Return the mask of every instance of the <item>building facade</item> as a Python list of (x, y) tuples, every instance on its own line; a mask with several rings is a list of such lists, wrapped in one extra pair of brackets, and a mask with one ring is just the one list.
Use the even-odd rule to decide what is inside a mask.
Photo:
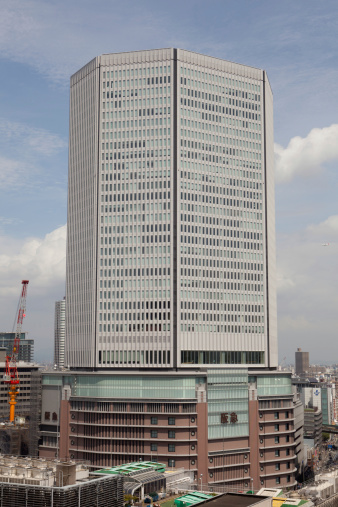
[(54, 365), (59, 368), (65, 367), (65, 314), (66, 304), (65, 299), (56, 302), (55, 305), (54, 332)]
[[(20, 336), (20, 342), (18, 356), (19, 361), (29, 362), (29, 363), (34, 361), (34, 340), (26, 338), (27, 332), (22, 332)], [(6, 354), (12, 355), (12, 353), (15, 336), (15, 332), (0, 332), (0, 348), (6, 348)]]
[(304, 375), (305, 373), (310, 371), (309, 368), (309, 352), (305, 352), (300, 349), (299, 347), (295, 353), (295, 373), (298, 375)]
[(286, 487), (294, 485), (297, 467), (303, 459), (302, 452), (303, 423), (301, 404), (292, 387), (290, 374), (272, 374), (265, 371), (249, 372), (245, 369), (215, 369), (202, 372), (124, 372), (55, 372), (43, 373), (42, 410), (42, 443), (39, 456), (87, 460), (95, 466), (109, 466), (120, 465), (128, 461), (158, 461), (170, 467), (182, 467), (194, 473), (196, 481), (203, 477), (203, 483), (216, 486), (221, 490), (222, 486), (232, 487), (237, 490), (253, 485), (256, 491), (262, 486), (271, 487), (278, 485)]
[(272, 91), (265, 71), (178, 49), (160, 49), (98, 56), (71, 77), (66, 306), (66, 363), (73, 368), (195, 368), (199, 366), (246, 367), (277, 367), (277, 360)]

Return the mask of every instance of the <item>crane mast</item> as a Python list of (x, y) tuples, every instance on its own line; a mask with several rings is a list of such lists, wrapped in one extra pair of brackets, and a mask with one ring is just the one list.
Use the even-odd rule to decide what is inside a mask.
[(6, 356), (6, 370), (3, 379), (4, 383), (8, 385), (8, 389), (10, 410), (10, 416), (9, 421), (14, 423), (15, 415), (15, 406), (17, 402), (17, 396), (19, 392), (19, 383), (20, 383), (17, 366), (18, 357), (23, 318), (25, 317), (27, 288), (29, 281), (27, 280), (22, 280), (22, 289), (19, 302), (15, 334), (12, 352)]

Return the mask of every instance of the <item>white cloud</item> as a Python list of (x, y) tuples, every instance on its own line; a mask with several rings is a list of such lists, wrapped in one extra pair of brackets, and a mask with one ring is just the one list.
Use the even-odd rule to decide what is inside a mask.
[(0, 256), (0, 314), (1, 330), (11, 332), (21, 288), (21, 279), (29, 279), (26, 317), (23, 324), (23, 331), (29, 332), (29, 338), (35, 339), (35, 360), (52, 360), (54, 317), (55, 300), (63, 299), (65, 288), (66, 242), (66, 225), (56, 229), (42, 238), (27, 238), (22, 241), (8, 237), (0, 236), (0, 242), (3, 252)]
[(44, 129), (33, 127), (24, 123), (14, 122), (8, 120), (0, 117), (0, 135), (1, 143), (9, 144), (21, 148), (21, 151), (29, 150), (40, 155), (51, 156), (67, 147), (67, 142), (57, 135)]
[(338, 239), (338, 215), (332, 215), (322, 222), (318, 224), (308, 226), (308, 231), (318, 236), (324, 236), (330, 240), (334, 239)]
[(324, 164), (333, 160), (338, 160), (338, 124), (334, 124), (328, 127), (320, 129), (318, 128), (312, 129), (308, 135), (304, 138), (297, 136), (292, 138), (286, 148), (278, 144), (275, 144), (275, 159), (276, 181), (281, 183), (290, 181), (297, 176), (307, 176), (316, 174), (320, 172)]
[(19, 160), (14, 160), (0, 155), (0, 186), (2, 190), (6, 189), (9, 187), (13, 187), (17, 188), (25, 184), (29, 173), (34, 174), (34, 169), (31, 165), (26, 163)]
[(3, 248), (3, 252), (0, 256), (0, 277), (2, 281), (0, 289), (0, 297), (6, 297), (8, 293), (17, 291), (17, 281), (23, 279), (30, 279), (30, 287), (33, 291), (45, 293), (56, 282), (64, 281), (65, 275), (66, 231), (65, 225), (48, 234), (43, 238), (31, 238), (25, 239), (23, 243), (16, 241), (10, 241), (10, 238), (4, 237), (0, 238)]
[[(331, 216), (321, 223), (308, 226), (304, 230), (291, 233), (279, 234), (277, 244), (278, 317), (279, 345), (281, 356), (287, 355), (292, 360), (296, 347), (301, 347), (305, 350), (309, 350), (313, 363), (317, 360), (328, 360), (338, 354), (338, 346), (336, 338), (336, 330), (338, 326), (338, 295), (337, 291), (338, 279), (338, 216)], [(322, 243), (327, 241), (331, 242), (329, 247), (323, 247)]]
[[(35, 180), (36, 175), (46, 172), (46, 166), (42, 170), (41, 161), (43, 157), (51, 158), (66, 148), (68, 144), (61, 137), (47, 130), (30, 126), (26, 124), (18, 122), (13, 122), (0, 117), (0, 185), (2, 189), (11, 187), (16, 188), (24, 186), (27, 189), (39, 183), (39, 180)], [(14, 152), (15, 158), (12, 157)]]

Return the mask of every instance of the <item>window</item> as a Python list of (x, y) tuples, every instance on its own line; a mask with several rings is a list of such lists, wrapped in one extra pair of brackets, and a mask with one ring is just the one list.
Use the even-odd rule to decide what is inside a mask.
[(168, 425), (175, 425), (175, 417), (168, 417)]
[(289, 430), (289, 423), (286, 423), (285, 426), (285, 430)]
[(280, 484), (280, 477), (276, 477), (276, 484)]
[(191, 450), (195, 450), (195, 445), (191, 445)]
[(279, 419), (279, 412), (274, 412), (274, 419)]
[(289, 417), (289, 411), (286, 411), (285, 414), (285, 418), (288, 419)]
[(290, 438), (288, 434), (286, 437), (286, 442), (289, 442), (290, 440)]
[(195, 465), (195, 460), (191, 460), (191, 465)]
[(278, 457), (280, 456), (280, 450), (275, 450), (275, 456)]
[(275, 443), (278, 444), (279, 442), (279, 436), (276, 436), (275, 439)]
[(275, 470), (280, 470), (280, 463), (276, 463), (275, 466)]
[(287, 481), (288, 483), (291, 482), (291, 476), (289, 475), (287, 475)]
[(158, 449), (158, 448), (157, 444), (153, 444), (152, 442), (151, 447), (151, 451), (157, 451)]
[(275, 431), (279, 431), (279, 424), (275, 424)]
[(175, 467), (175, 460), (173, 459), (168, 459), (168, 466), (171, 467)]
[(195, 431), (191, 431), (191, 436), (195, 436)]
[(175, 452), (175, 444), (168, 444), (168, 452)]
[(290, 449), (286, 449), (286, 456), (289, 456), (290, 454)]
[(156, 430), (151, 430), (151, 438), (157, 438), (158, 436), (158, 431)]
[(175, 431), (171, 430), (169, 430), (168, 433), (168, 438), (175, 438)]
[(192, 417), (191, 419), (191, 423), (194, 423), (195, 421), (195, 417)]
[(151, 424), (153, 425), (157, 425), (158, 423), (158, 417), (151, 417)]
[(50, 420), (50, 412), (45, 412), (45, 420)]

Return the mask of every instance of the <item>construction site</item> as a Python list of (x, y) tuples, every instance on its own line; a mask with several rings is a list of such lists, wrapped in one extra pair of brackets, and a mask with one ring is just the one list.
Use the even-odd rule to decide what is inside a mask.
[(40, 401), (41, 393), (41, 376), (38, 366), (34, 364), (18, 361), (20, 346), (20, 338), (22, 334), (22, 325), (25, 315), (28, 280), (23, 280), (15, 321), (16, 324), (12, 350), (0, 349), (0, 368), (4, 370), (0, 391), (0, 454), (19, 456), (37, 456), (38, 450)]

